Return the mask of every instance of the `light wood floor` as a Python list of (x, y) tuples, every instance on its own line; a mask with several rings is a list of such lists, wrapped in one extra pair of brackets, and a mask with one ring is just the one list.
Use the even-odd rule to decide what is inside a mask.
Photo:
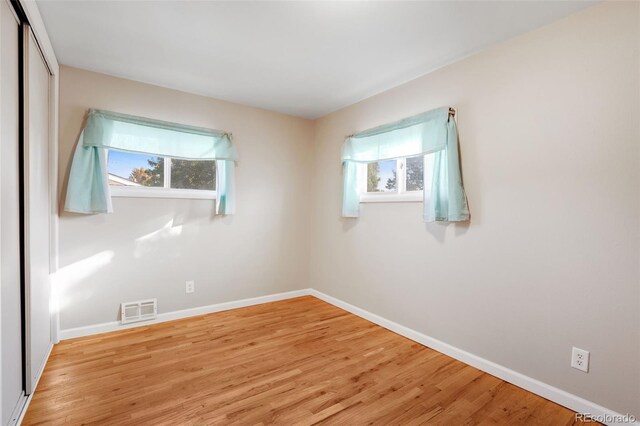
[(429, 424), (537, 424), (560, 425), (574, 423), (574, 412), (393, 333), (310, 296), (90, 337), (64, 341), (54, 348), (23, 424), (178, 425), (233, 424), (241, 425), (264, 424), (406, 425)]

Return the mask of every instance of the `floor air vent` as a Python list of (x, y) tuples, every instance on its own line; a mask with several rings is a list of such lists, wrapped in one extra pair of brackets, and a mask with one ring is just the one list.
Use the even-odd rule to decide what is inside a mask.
[(157, 299), (149, 299), (149, 300), (121, 303), (121, 323), (124, 324), (128, 323), (155, 319), (157, 315)]

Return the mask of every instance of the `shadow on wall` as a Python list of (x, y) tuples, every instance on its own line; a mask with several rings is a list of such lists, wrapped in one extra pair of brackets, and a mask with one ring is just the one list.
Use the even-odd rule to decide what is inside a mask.
[(468, 231), (470, 227), (470, 222), (439, 222), (425, 223), (425, 230), (430, 234), (438, 241), (442, 243), (445, 241), (447, 228), (453, 227), (454, 231), (454, 234), (456, 237), (465, 235)]
[[(440, 222), (424, 223), (426, 232), (434, 237), (439, 243), (444, 243), (446, 238), (447, 230), (449, 227), (453, 227), (455, 237), (466, 235), (470, 227), (470, 221), (465, 222)], [(342, 228), (343, 232), (348, 232), (355, 228), (358, 224), (358, 219), (341, 217), (340, 220), (342, 224)]]

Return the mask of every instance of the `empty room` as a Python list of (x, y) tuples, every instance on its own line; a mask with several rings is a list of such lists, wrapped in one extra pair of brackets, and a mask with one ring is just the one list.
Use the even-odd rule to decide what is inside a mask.
[(640, 1), (302, 1), (124, 0), (0, 0), (0, 426), (35, 425), (570, 425), (577, 424), (640, 425)]

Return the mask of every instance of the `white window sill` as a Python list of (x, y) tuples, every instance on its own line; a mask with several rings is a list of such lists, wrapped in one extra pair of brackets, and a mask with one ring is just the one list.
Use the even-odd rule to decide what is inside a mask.
[(394, 193), (386, 193), (382, 192), (378, 193), (364, 193), (360, 195), (360, 202), (363, 203), (391, 202), (423, 202), (423, 191), (415, 191), (417, 192), (400, 193), (402, 194)]
[(216, 191), (179, 189), (158, 188), (144, 187), (130, 187), (110, 186), (111, 195), (114, 197), (149, 198), (163, 198), (186, 199), (203, 199), (212, 200), (216, 199), (217, 195)]

